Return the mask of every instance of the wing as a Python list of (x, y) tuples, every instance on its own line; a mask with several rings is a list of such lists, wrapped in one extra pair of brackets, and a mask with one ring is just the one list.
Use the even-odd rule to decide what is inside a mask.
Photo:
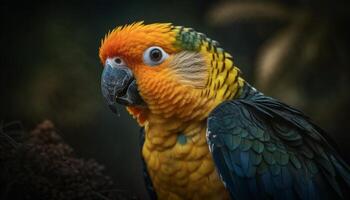
[(149, 194), (151, 200), (156, 200), (157, 198), (157, 196), (155, 190), (154, 190), (152, 182), (150, 177), (148, 173), (147, 166), (143, 158), (142, 153), (142, 148), (144, 144), (145, 138), (144, 128), (141, 128), (140, 133), (140, 144), (141, 150), (140, 150), (143, 168), (143, 174), (145, 182), (146, 188)]
[(344, 188), (349, 191), (350, 179), (349, 167), (330, 145), (325, 133), (300, 112), (276, 100), (257, 92), (245, 98), (228, 101), (221, 104), (209, 115), (207, 137), (209, 146), (218, 171), (233, 199), (327, 199), (344, 197)]

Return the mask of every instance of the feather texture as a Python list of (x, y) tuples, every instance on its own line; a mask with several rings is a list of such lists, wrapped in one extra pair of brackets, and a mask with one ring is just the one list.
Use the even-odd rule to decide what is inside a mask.
[(227, 188), (234, 199), (324, 199), (344, 197), (344, 188), (349, 188), (350, 168), (340, 157), (330, 144), (329, 139), (324, 132), (299, 111), (272, 98), (265, 96), (250, 86), (246, 84), (239, 99), (226, 101), (218, 106), (209, 116), (207, 133), (208, 143), (218, 170)]
[(200, 53), (187, 51), (183, 51), (174, 55), (169, 64), (170, 68), (171, 68), (178, 79), (178, 81), (185, 85), (189, 85), (194, 87), (197, 88), (202, 88), (206, 87), (207, 75), (208, 68), (206, 64), (206, 62), (204, 58)]
[(140, 143), (140, 153), (142, 160), (143, 175), (145, 183), (146, 189), (148, 193), (151, 200), (156, 200), (157, 198), (157, 196), (152, 183), (150, 176), (148, 172), (147, 166), (144, 159), (143, 158), (141, 150), (144, 144), (145, 140), (145, 133), (144, 128), (141, 128), (140, 131), (140, 139), (139, 137)]

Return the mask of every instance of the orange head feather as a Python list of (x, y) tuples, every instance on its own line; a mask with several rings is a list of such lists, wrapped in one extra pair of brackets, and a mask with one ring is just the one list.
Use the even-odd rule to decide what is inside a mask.
[(106, 58), (111, 57), (119, 56), (125, 59), (129, 66), (133, 66), (142, 63), (142, 57), (144, 50), (151, 46), (161, 46), (166, 52), (171, 53), (176, 51), (173, 44), (175, 40), (175, 32), (171, 31), (172, 27), (170, 23), (157, 23), (148, 25), (144, 25), (143, 22), (139, 22), (124, 26), (120, 26), (109, 32), (101, 42), (101, 48), (100, 46), (99, 56), (103, 64), (105, 62)]
[[(116, 28), (105, 36), (101, 43), (99, 54), (102, 63), (105, 64), (107, 59), (117, 57), (121, 58), (132, 72), (137, 83), (138, 90), (141, 96), (147, 104), (147, 108), (129, 107), (129, 110), (142, 124), (149, 114), (159, 115), (164, 118), (176, 117), (186, 120), (197, 118), (198, 119), (204, 118), (213, 107), (219, 102), (232, 96), (233, 92), (227, 90), (235, 88), (236, 80), (233, 76), (238, 76), (237, 69), (233, 66), (232, 57), (219, 47), (217, 42), (208, 38), (203, 34), (193, 31), (193, 29), (175, 26), (169, 23), (159, 23), (144, 25), (142, 21), (131, 25), (121, 26)], [(145, 63), (144, 56), (146, 50), (154, 46), (160, 47), (170, 57), (155, 66), (151, 66)], [(230, 73), (235, 75), (229, 76)]]

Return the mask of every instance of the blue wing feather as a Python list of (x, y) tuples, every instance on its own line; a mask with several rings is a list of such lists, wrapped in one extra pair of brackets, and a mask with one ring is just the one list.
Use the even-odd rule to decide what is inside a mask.
[(208, 117), (208, 142), (218, 171), (233, 199), (325, 199), (333, 197), (338, 198), (344, 197), (350, 185), (350, 168), (340, 157), (332, 146), (328, 136), (299, 111), (272, 98), (265, 96), (246, 84), (240, 99), (232, 100), (220, 104)]

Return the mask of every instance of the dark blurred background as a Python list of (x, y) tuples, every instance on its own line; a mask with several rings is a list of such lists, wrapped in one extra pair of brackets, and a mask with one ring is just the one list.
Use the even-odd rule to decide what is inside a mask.
[(113, 114), (104, 103), (100, 90), (100, 76), (102, 69), (98, 56), (98, 50), (101, 39), (107, 32), (117, 26), (143, 20), (147, 23), (158, 22), (168, 22), (193, 28), (220, 42), (222, 46), (233, 55), (236, 65), (240, 67), (246, 80), (265, 93), (282, 100), (302, 110), (327, 131), (337, 144), (340, 151), (349, 162), (350, 140), (350, 100), (349, 31), (348, 33), (350, 7), (348, 1), (284, 0), (215, 1), (211, 0), (164, 1), (129, 1), (101, 1), (93, 3), (28, 3), (14, 5), (9, 2), (0, 2), (1, 27), (0, 120), (7, 122), (19, 119), (29, 129), (42, 120), (49, 119), (55, 123), (66, 142), (73, 147), (79, 156), (86, 158), (93, 158), (106, 167), (106, 174), (110, 175), (120, 188), (130, 191), (141, 197), (145, 196), (139, 153), (139, 126), (126, 112), (124, 108), (120, 107), (120, 116)]

